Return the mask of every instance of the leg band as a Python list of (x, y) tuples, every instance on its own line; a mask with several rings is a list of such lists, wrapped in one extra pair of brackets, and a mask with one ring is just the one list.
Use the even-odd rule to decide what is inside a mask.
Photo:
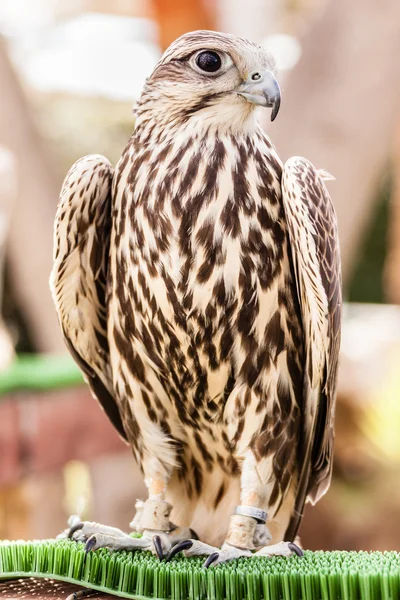
[(267, 512), (261, 509), (251, 506), (247, 506), (241, 505), (235, 507), (234, 514), (239, 515), (250, 517), (255, 519), (258, 523), (265, 524), (267, 520)]

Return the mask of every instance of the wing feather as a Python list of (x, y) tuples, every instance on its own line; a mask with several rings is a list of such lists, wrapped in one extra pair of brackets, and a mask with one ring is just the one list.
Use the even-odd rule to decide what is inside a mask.
[(332, 469), (334, 433), (333, 429), (341, 322), (341, 268), (336, 216), (332, 202), (323, 180), (327, 178), (323, 171), (317, 171), (310, 162), (300, 157), (292, 157), (284, 166), (282, 183), (283, 201), (288, 227), (290, 245), (304, 332), (305, 355), (304, 402), (303, 406), (304, 422), (304, 440), (302, 468), (300, 473), (293, 521), (289, 527), (294, 532), (297, 528), (306, 498), (314, 504), (328, 490)]
[(126, 438), (118, 407), (113, 397), (113, 388), (107, 335), (106, 284), (107, 275), (111, 221), (111, 189), (113, 170), (109, 161), (101, 155), (89, 155), (77, 161), (68, 172), (63, 184), (55, 220), (53, 268), (50, 279), (50, 286), (67, 347), (80, 368), (93, 393), (122, 437)]

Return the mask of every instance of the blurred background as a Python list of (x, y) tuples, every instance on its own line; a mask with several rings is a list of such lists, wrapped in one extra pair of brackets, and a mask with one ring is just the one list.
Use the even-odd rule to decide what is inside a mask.
[(327, 496), (314, 508), (307, 509), (301, 532), (304, 547), (331, 549), (400, 549), (400, 36), (400, 4), (398, 0), (113, 0), (0, 0), (0, 292), (2, 309), (0, 323), (0, 538), (38, 538), (54, 536), (63, 529), (70, 513), (126, 529), (134, 513), (135, 500), (145, 494), (141, 477), (130, 454), (84, 386), (62, 343), (48, 285), (52, 256), (52, 227), (61, 181), (74, 160), (87, 153), (103, 153), (116, 163), (133, 128), (132, 106), (161, 52), (180, 34), (198, 28), (216, 29), (245, 36), (266, 46), (276, 55), (284, 99), (278, 120), (265, 125), (283, 159), (300, 153), (335, 175), (336, 181), (328, 183), (339, 218), (344, 277), (345, 305), (336, 427), (336, 448), (333, 483)]

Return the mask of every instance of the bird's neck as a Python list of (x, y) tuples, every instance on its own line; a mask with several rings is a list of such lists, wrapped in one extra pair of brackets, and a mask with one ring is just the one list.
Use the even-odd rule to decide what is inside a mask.
[(235, 103), (210, 102), (199, 108), (182, 110), (182, 108), (169, 105), (158, 98), (157, 102), (146, 102), (145, 106), (139, 106), (136, 111), (135, 135), (140, 142), (149, 141), (158, 142), (176, 138), (176, 136), (189, 136), (203, 138), (208, 135), (217, 136), (226, 136), (251, 137), (261, 130), (253, 106), (249, 109), (239, 106)]

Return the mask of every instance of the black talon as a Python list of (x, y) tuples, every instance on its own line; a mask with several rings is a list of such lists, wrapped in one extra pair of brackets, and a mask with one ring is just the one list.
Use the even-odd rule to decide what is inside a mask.
[(96, 536), (94, 535), (92, 535), (87, 541), (85, 545), (85, 552), (86, 554), (90, 552), (93, 549), (97, 542)]
[(304, 552), (303, 551), (299, 546), (294, 543), (288, 543), (288, 546), (290, 550), (300, 557), (304, 556)]
[(218, 559), (219, 555), (219, 553), (217, 552), (213, 552), (215, 553), (210, 554), (204, 564), (204, 568), (207, 568)]
[(76, 531), (80, 530), (84, 527), (84, 523), (82, 522), (78, 522), (78, 523), (72, 526), (69, 530), (68, 534), (68, 538), (71, 539), (73, 535)]
[(189, 549), (193, 546), (193, 542), (190, 540), (183, 540), (185, 541), (178, 542), (171, 550), (165, 559), (167, 563), (168, 562), (177, 554), (181, 551)]
[(161, 539), (159, 535), (154, 535), (153, 538), (153, 543), (158, 557), (160, 561), (163, 560), (164, 556)]

